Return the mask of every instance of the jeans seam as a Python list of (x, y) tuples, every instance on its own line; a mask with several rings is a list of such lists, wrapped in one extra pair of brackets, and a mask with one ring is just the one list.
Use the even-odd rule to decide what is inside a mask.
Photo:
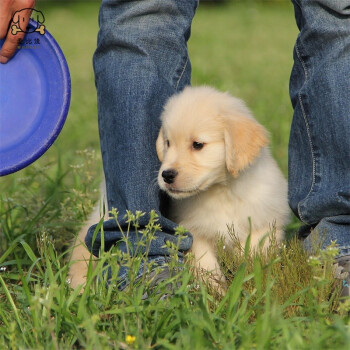
[(189, 60), (188, 55), (187, 56), (184, 66), (180, 75), (177, 81), (175, 89), (177, 90), (182, 77), (185, 71)]
[(350, 257), (350, 246), (345, 246), (341, 247), (342, 246), (338, 247), (339, 251), (339, 253), (336, 258), (338, 259), (341, 258), (346, 257)]
[[(315, 184), (316, 172), (316, 162), (314, 152), (314, 148), (313, 143), (311, 137), (310, 129), (306, 114), (303, 103), (301, 95), (299, 91), (298, 96), (298, 97), (303, 117), (305, 124), (308, 137), (311, 151), (312, 161), (312, 172), (313, 170), (311, 188), (306, 196), (303, 200), (303, 202), (307, 199), (313, 190)], [(308, 73), (306, 65), (300, 54), (298, 47), (298, 44), (296, 43), (295, 47), (298, 59), (302, 65), (304, 71), (305, 77), (305, 83), (308, 79)], [(306, 224), (308, 224), (308, 223), (305, 219), (301, 213), (301, 207), (300, 209), (301, 202), (299, 202), (297, 207), (298, 209), (298, 213), (300, 220)]]

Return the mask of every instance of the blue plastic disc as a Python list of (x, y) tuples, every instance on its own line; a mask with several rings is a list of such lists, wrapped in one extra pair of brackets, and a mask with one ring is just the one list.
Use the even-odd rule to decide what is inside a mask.
[[(30, 20), (28, 33), (21, 44), (14, 57), (6, 64), (0, 64), (0, 177), (17, 171), (29, 165), (45, 153), (57, 138), (65, 122), (69, 107), (71, 91), (70, 76), (66, 60), (56, 41), (45, 28), (44, 36), (34, 29), (39, 27), (37, 22)], [(0, 40), (0, 47), (2, 47), (4, 40)]]

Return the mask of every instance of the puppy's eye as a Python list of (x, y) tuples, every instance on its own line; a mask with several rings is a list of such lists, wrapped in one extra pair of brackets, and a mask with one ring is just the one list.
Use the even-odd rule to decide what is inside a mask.
[(202, 143), (194, 141), (192, 145), (193, 149), (197, 150), (201, 150), (204, 146), (204, 143)]
[(170, 147), (170, 141), (168, 140), (166, 140), (166, 143), (167, 147)]

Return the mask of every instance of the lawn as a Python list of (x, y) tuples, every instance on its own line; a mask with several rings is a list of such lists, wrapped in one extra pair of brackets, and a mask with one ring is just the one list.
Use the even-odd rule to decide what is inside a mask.
[[(223, 297), (195, 277), (193, 271), (187, 266), (180, 272), (179, 283), (174, 278), (159, 286), (159, 293), (165, 292), (168, 283), (176, 286), (173, 298), (160, 301), (160, 294), (149, 290), (147, 280), (140, 285), (135, 282), (123, 293), (119, 293), (112, 282), (108, 289), (103, 281), (104, 266), (109, 263), (117, 270), (118, 251), (113, 250), (101, 256), (97, 269), (89, 272), (89, 286), (82, 294), (72, 290), (67, 282), (67, 257), (71, 246), (69, 242), (85, 219), (98, 195), (97, 189), (101, 176), (101, 158), (99, 152), (96, 99), (92, 65), (92, 55), (96, 46), (98, 1), (60, 2), (38, 1), (36, 8), (44, 12), (47, 28), (55, 37), (67, 57), (72, 79), (72, 101), (67, 121), (59, 137), (51, 149), (36, 162), (24, 170), (0, 179), (0, 235), (2, 244), (0, 250), (0, 349), (286, 349), (348, 349), (350, 345), (349, 304), (338, 302), (339, 285), (332, 279), (332, 265), (335, 251), (334, 246), (309, 258), (294, 239), (280, 248), (274, 242), (267, 253), (252, 254), (247, 247), (240, 248), (234, 238), (232, 252), (219, 242), (219, 255), (230, 287)], [(208, 84), (227, 91), (245, 100), (258, 120), (271, 132), (271, 151), (287, 177), (287, 150), (292, 111), (288, 94), (288, 83), (292, 62), (292, 50), (297, 33), (291, 5), (287, 2), (260, 3), (245, 1), (216, 6), (201, 4), (194, 19), (189, 47), (193, 72), (192, 85)], [(134, 271), (141, 260), (126, 261)], [(145, 291), (149, 291), (149, 299), (141, 299)], [(288, 230), (293, 233), (296, 222)], [(175, 258), (171, 267), (176, 267)], [(96, 283), (93, 276), (99, 276)]]

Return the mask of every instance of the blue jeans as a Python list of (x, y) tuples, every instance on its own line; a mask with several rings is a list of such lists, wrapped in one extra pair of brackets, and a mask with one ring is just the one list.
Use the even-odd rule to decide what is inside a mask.
[[(160, 166), (156, 153), (155, 144), (160, 127), (160, 116), (165, 101), (172, 95), (190, 84), (191, 68), (187, 48), (187, 42), (190, 36), (191, 23), (197, 6), (197, 0), (156, 0), (138, 1), (104, 0), (101, 5), (99, 16), (99, 25), (98, 44), (93, 60), (98, 99), (98, 116), (100, 141), (107, 191), (108, 209), (117, 208), (120, 214), (118, 219), (122, 229), (126, 231), (128, 224), (123, 217), (127, 210), (132, 212), (141, 211), (147, 214), (139, 220), (140, 230), (149, 222), (149, 212), (154, 209), (160, 217), (162, 232), (157, 232), (156, 239), (152, 241), (148, 257), (158, 265), (163, 265), (169, 252), (165, 245), (166, 240), (176, 242), (178, 238), (174, 237), (175, 224), (162, 215), (162, 207), (166, 206), (166, 200), (160, 193), (156, 182), (157, 172)], [(114, 219), (103, 222), (105, 251), (117, 244), (122, 251), (127, 251), (123, 237)], [(86, 237), (86, 245), (97, 256), (101, 245), (101, 237), (99, 233), (93, 243), (94, 224), (89, 230)], [(192, 237), (189, 232), (181, 242), (178, 255), (182, 256), (192, 246)], [(130, 233), (129, 238), (130, 244), (136, 248), (138, 235)], [(125, 278), (126, 271), (122, 269), (120, 273), (121, 281)]]
[[(306, 235), (312, 230), (325, 240), (323, 246), (329, 245), (332, 240), (336, 240), (340, 250), (340, 256), (350, 255), (350, 0), (293, 0), (297, 24), (300, 30), (294, 50), (294, 64), (290, 81), (290, 94), (294, 110), (289, 146), (289, 202), (294, 213), (305, 225), (302, 231)], [(310, 244), (313, 234), (305, 239), (306, 246)]]

